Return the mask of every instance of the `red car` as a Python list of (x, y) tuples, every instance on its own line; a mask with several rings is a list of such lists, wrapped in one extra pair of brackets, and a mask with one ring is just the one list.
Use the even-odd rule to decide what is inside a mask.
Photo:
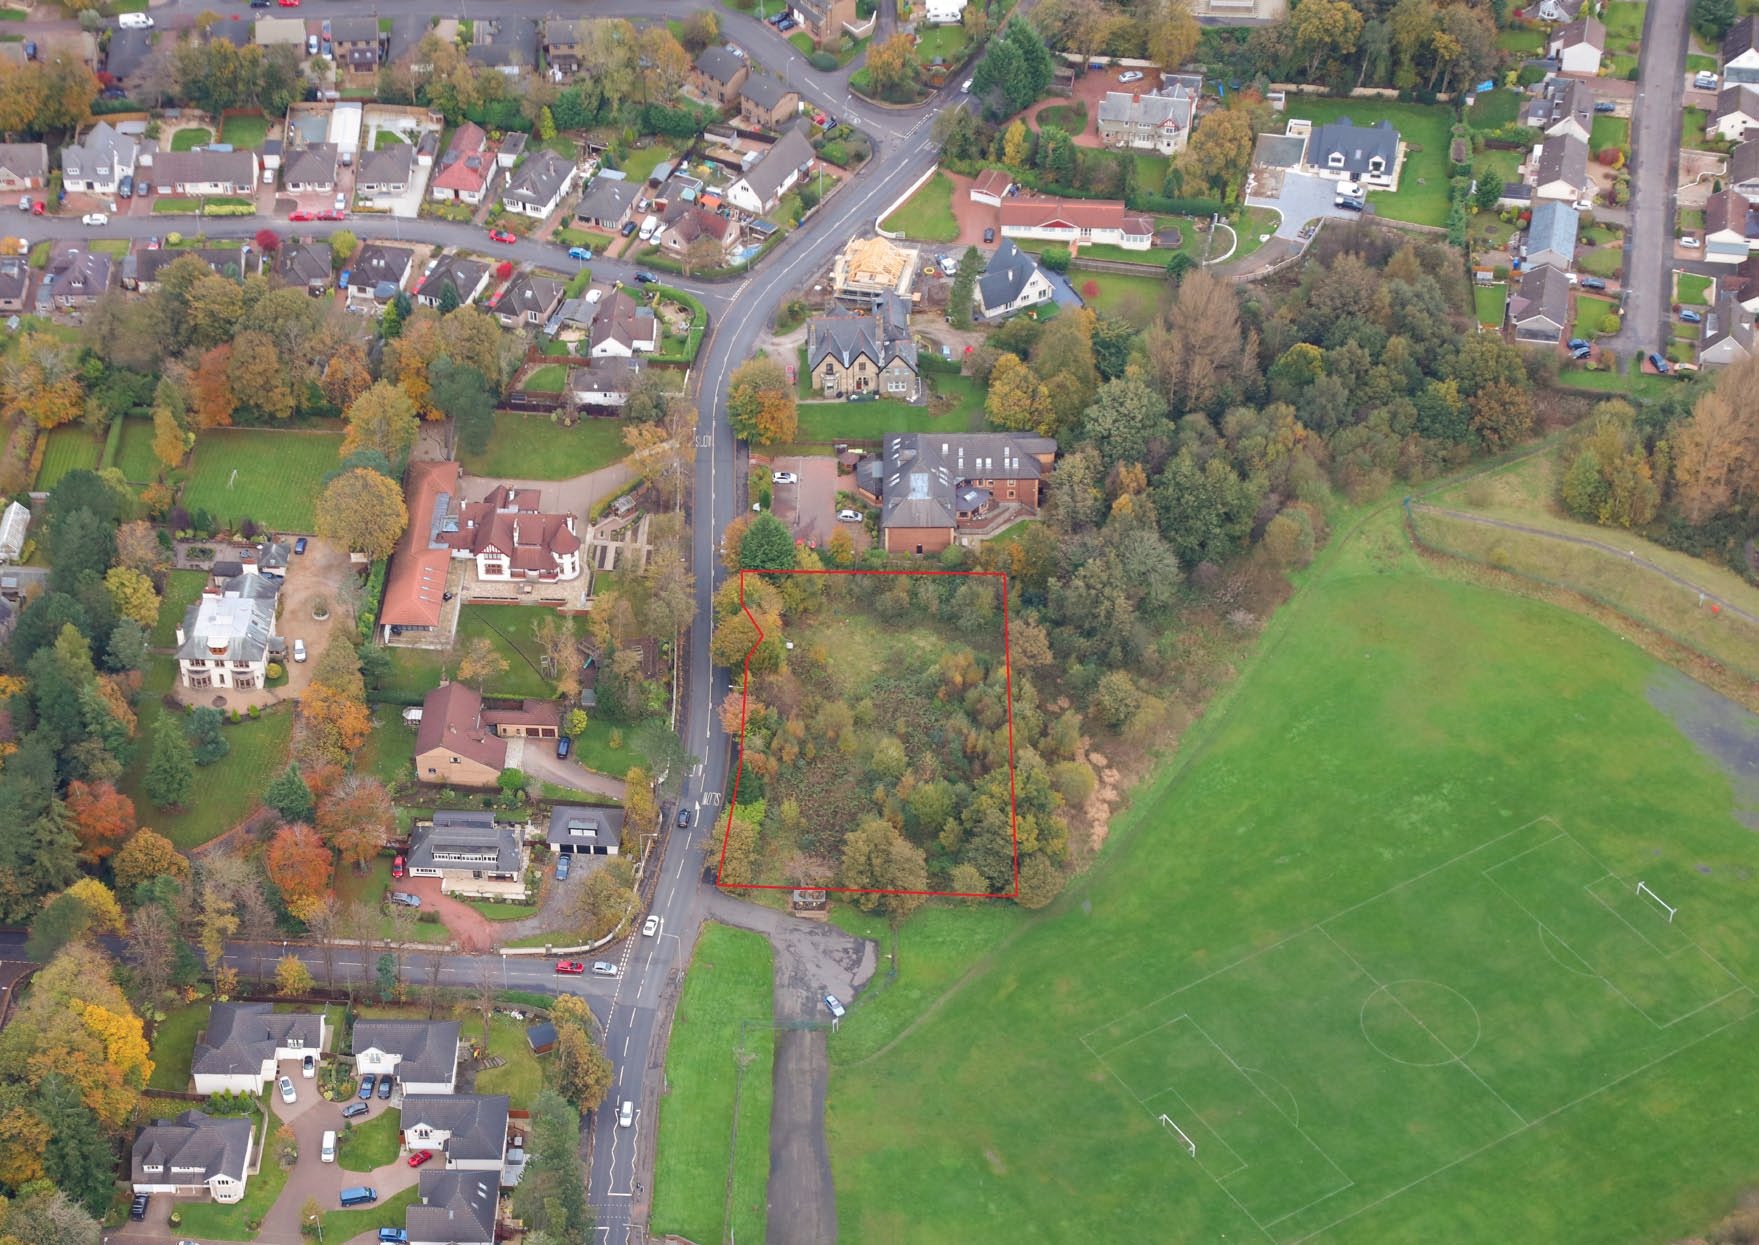
[(434, 1156), (432, 1151), (420, 1150), (411, 1153), (408, 1159), (408, 1166), (413, 1168), (421, 1166), (430, 1160)]
[(290, 214), (289, 220), (295, 222), (311, 221), (317, 218), (312, 211), (300, 210)]
[(395, 856), (391, 870), (391, 876), (395, 879), (400, 879), (404, 877), (405, 873), (405, 857), (400, 854)]
[(347, 219), (346, 212), (334, 209), (327, 209), (317, 214), (316, 219), (320, 221), (341, 221)]
[(557, 974), (568, 975), (580, 975), (585, 973), (586, 967), (584, 962), (563, 960), (558, 962), (555, 970)]
[(296, 7), (300, 4), (300, 0), (279, 0), (280, 7)]
[(488, 235), (490, 240), (494, 242), (506, 244), (512, 244), (518, 241), (517, 237), (513, 233), (503, 230), (491, 230)]
[(828, 115), (821, 111), (814, 113), (813, 121), (816, 126), (824, 127)]

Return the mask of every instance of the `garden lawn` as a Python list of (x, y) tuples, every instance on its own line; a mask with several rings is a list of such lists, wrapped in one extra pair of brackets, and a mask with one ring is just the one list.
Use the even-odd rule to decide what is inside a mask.
[[(1608, 628), (1552, 606), (1439, 576), (1410, 551), (1391, 505), (1321, 558), (1234, 685), (1113, 821), (1103, 854), (1049, 909), (1029, 914), (950, 913), (976, 932), (950, 966), (913, 954), (914, 930), (948, 918), (931, 912), (903, 928), (900, 981), (857, 1003), (830, 1042), (827, 1130), (842, 1235), (862, 1241), (1080, 1240), (1100, 1223), (1111, 1240), (1324, 1240), (1330, 1245), (1677, 1239), (1724, 1215), (1751, 1181), (1759, 1118), (1726, 1110), (1759, 1073), (1759, 918), (1742, 877), (1759, 859), (1729, 779), (1649, 697), (1683, 705), (1701, 694)], [(1639, 878), (1692, 919), (1673, 924), (1634, 891)], [(657, 1217), (655, 1227), (712, 1234), (716, 1222)], [(919, 976), (930, 979), (888, 1010), (886, 1000)], [(1665, 1161), (1658, 1161), (1656, 1119), (1668, 1120)], [(1162, 1115), (1193, 1139), (1190, 1156)]]
[(150, 1055), (155, 1067), (147, 1085), (153, 1089), (181, 1092), (189, 1089), (194, 1045), (197, 1037), (207, 1026), (211, 1004), (205, 1000), (171, 1010), (154, 1025)]
[(1348, 116), (1359, 126), (1384, 118), (1397, 128), (1408, 149), (1398, 192), (1371, 191), (1371, 199), (1378, 214), (1387, 218), (1440, 227), (1445, 223), (1449, 204), (1449, 171), (1447, 159), (1452, 116), (1445, 106), (1304, 98), (1290, 101), (1290, 116), (1311, 120), (1315, 126)]
[(1578, 267), (1585, 273), (1606, 278), (1615, 277), (1622, 269), (1622, 250), (1611, 247), (1597, 247), (1582, 254), (1578, 260)]
[(165, 589), (161, 596), (159, 612), (149, 640), (154, 647), (170, 647), (176, 643), (175, 630), (183, 620), (188, 607), (198, 599), (208, 579), (206, 571), (173, 569), (167, 572)]
[[(231, 1241), (248, 1241), (256, 1239), (257, 1231), (247, 1226), (249, 1222), (260, 1221), (274, 1205), (287, 1181), (289, 1170), (279, 1163), (279, 1150), (272, 1138), (280, 1122), (269, 1103), (269, 1096), (265, 1093), (260, 1100), (269, 1115), (266, 1142), (260, 1120), (253, 1146), (262, 1146), (267, 1152), (261, 1160), (261, 1171), (248, 1180), (245, 1196), (241, 1201), (229, 1205), (215, 1202), (180, 1201), (177, 1206), (183, 1221), (177, 1232), (181, 1236)], [(315, 1161), (315, 1156), (309, 1156), (306, 1161)]]
[(1681, 381), (1675, 377), (1666, 377), (1649, 373), (1622, 375), (1607, 370), (1593, 371), (1566, 367), (1559, 374), (1558, 383), (1568, 388), (1605, 393), (1645, 401), (1657, 401), (1676, 395)]
[(413, 778), (413, 750), (416, 732), (414, 728), (404, 723), (401, 717), (402, 705), (384, 704), (375, 707), (373, 729), (360, 753), (355, 758), (355, 769), (374, 775), (388, 786)]
[(1505, 312), (1507, 291), (1505, 283), (1486, 284), (1474, 285), (1474, 303), (1479, 324), (1494, 329), (1502, 324)]
[[(878, 440), (889, 433), (937, 431), (964, 432), (972, 430), (970, 416), (960, 417), (956, 411), (936, 415), (931, 406), (919, 406), (896, 399), (881, 398), (870, 402), (837, 401), (800, 404), (797, 439), (801, 441), (836, 442), (848, 440)], [(980, 412), (978, 419), (979, 428), (983, 422)]]
[(84, 427), (70, 424), (55, 428), (40, 434), (46, 441), (46, 448), (34, 487), (39, 491), (49, 491), (68, 472), (79, 469), (96, 469), (102, 453), (102, 442)]
[(919, 64), (928, 66), (939, 56), (950, 67), (956, 67), (964, 55), (967, 39), (962, 25), (955, 23), (918, 29), (919, 39), (916, 50), (916, 58)]
[[(461, 653), (477, 637), (486, 637), (508, 666), (508, 671), (487, 681), (485, 694), (518, 697), (550, 697), (553, 687), (540, 671), (540, 650), (531, 637), (530, 627), (540, 612), (507, 606), (466, 605), (461, 608), (455, 648)], [(418, 696), (438, 686), (442, 666), (456, 667), (457, 658), (442, 652), (395, 647), (386, 648), (394, 668), (386, 689)]]
[(611, 734), (620, 729), (600, 717), (590, 717), (587, 731), (575, 739), (571, 753), (572, 759), (591, 770), (619, 778), (625, 776), (629, 768), (637, 764), (641, 758), (632, 750), (629, 741), (631, 729), (621, 729), (621, 747), (611, 747)]
[[(489, 1053), (506, 1061), (502, 1066), (479, 1072), (476, 1078), (476, 1092), (480, 1094), (506, 1094), (515, 1109), (527, 1109), (543, 1086), (543, 1072), (537, 1056), (531, 1052), (524, 1024), (503, 1014), (492, 1017), (488, 1043)], [(466, 1021), (465, 1036), (473, 1040), (480, 1036), (480, 1021)]]
[(1081, 135), (1085, 130), (1089, 118), (1085, 101), (1075, 100), (1067, 104), (1054, 104), (1043, 109), (1035, 116), (1035, 126), (1041, 131), (1046, 127), (1060, 128), (1070, 135)]
[[(1525, 96), (1515, 88), (1503, 87), (1473, 96), (1472, 104), (1466, 115), (1472, 129), (1480, 132), (1496, 130), (1517, 120)], [(1525, 35), (1534, 47), (1543, 41), (1538, 31), (1528, 32), (1504, 32), (1508, 34)]]
[(1641, 39), (1644, 16), (1644, 5), (1630, 0), (1614, 0), (1603, 7), (1602, 19), (1606, 27), (1606, 45), (1608, 50), (1626, 51), (1626, 45), (1637, 42)]
[[(356, 872), (352, 867), (339, 864), (333, 876), (333, 884), (336, 897), (344, 905), (358, 901), (380, 906), (379, 937), (389, 940), (398, 932), (392, 918), (392, 911), (383, 905), (384, 894), (393, 886), (390, 856), (382, 855), (373, 859), (364, 873)], [(443, 943), (450, 941), (450, 934), (442, 923), (418, 920), (409, 929), (408, 938), (414, 942)], [(405, 966), (405, 981), (414, 981), (414, 972)], [(399, 805), (399, 814), (406, 810)]]
[(261, 115), (238, 114), (226, 117), (222, 123), (221, 141), (239, 150), (260, 148), (267, 137), (271, 124), (268, 118)]
[(148, 484), (159, 476), (162, 466), (152, 448), (153, 432), (151, 420), (142, 418), (126, 418), (115, 464), (132, 484)]
[(622, 169), (629, 180), (638, 184), (646, 180), (658, 164), (671, 158), (672, 153), (668, 147), (656, 144), (640, 148), (630, 153), (624, 162)]
[(1577, 292), (1573, 335), (1589, 337), (1602, 331), (1602, 324), (1607, 313), (1618, 310), (1616, 300), (1590, 294)]
[(1706, 136), (1709, 122), (1709, 115), (1706, 110), (1688, 105), (1682, 109), (1681, 138), (1682, 146), (1689, 149), (1706, 149), (1714, 140)]
[(192, 127), (177, 130), (172, 138), (171, 147), (172, 152), (188, 152), (199, 146), (204, 146), (213, 141), (212, 131), (204, 128)]
[(652, 1224), (656, 1235), (672, 1233), (699, 1241), (764, 1239), (773, 1049), (772, 952), (764, 936), (710, 922), (702, 927), (674, 1018), (665, 1071), (666, 1094), (661, 1101)]
[(325, 475), (337, 467), (342, 434), (336, 432), (265, 429), (215, 428), (199, 434), (180, 501), (188, 510), (205, 509), (218, 520), (229, 523), (245, 515), (272, 529), (302, 533), (313, 532), (313, 507)]
[(1237, 235), (1237, 245), (1229, 260), (1241, 260), (1251, 255), (1273, 236), (1280, 219), (1279, 214), (1273, 209), (1261, 207), (1246, 207), (1240, 217), (1228, 222)]
[(399, 1155), (400, 1127), (400, 1111), (386, 1110), (361, 1124), (356, 1125), (338, 1137), (336, 1162), (339, 1167), (352, 1172), (370, 1172), (395, 1160)]
[(1676, 301), (1682, 304), (1706, 306), (1710, 305), (1710, 293), (1714, 286), (1714, 278), (1682, 271), (1676, 271), (1675, 276)]
[(1497, 33), (1497, 44), (1501, 50), (1520, 56), (1538, 57), (1544, 55), (1545, 43), (1545, 33), (1542, 29), (1532, 28), (1530, 29), (1504, 29)]
[(481, 454), (459, 454), (466, 471), (473, 475), (519, 479), (565, 479), (602, 468), (620, 460), (628, 452), (621, 436), (622, 422), (614, 418), (584, 418), (572, 429), (553, 422), (547, 414), (498, 412), (494, 417), (494, 426), (487, 449)]
[(403, 1224), (407, 1208), (416, 1202), (419, 1192), (418, 1186), (412, 1186), (402, 1192), (372, 1205), (354, 1209), (326, 1209), (319, 1215), (323, 1239), (329, 1241), (344, 1242), (382, 1226), (399, 1226)]
[(1598, 113), (1593, 119), (1590, 140), (1591, 151), (1597, 152), (1607, 147), (1615, 147), (1629, 155), (1630, 145), (1630, 119)]
[(1071, 283), (1091, 307), (1110, 315), (1124, 319), (1140, 328), (1146, 328), (1158, 315), (1162, 300), (1170, 287), (1165, 278), (1159, 276), (1104, 273), (1083, 270), (1077, 267), (1067, 274)]
[(156, 695), (148, 695), (139, 706), (139, 744), (119, 788), (134, 801), (139, 820), (171, 839), (176, 846), (186, 852), (211, 840), (241, 822), (260, 802), (261, 790), (286, 766), (293, 714), (289, 706), (270, 711), (258, 720), (243, 719), (239, 724), (225, 726), (224, 737), (230, 744), (228, 755), (206, 767), (198, 767), (192, 796), (183, 811), (174, 812), (158, 808), (147, 796), (142, 784), (155, 724), (166, 711)]
[(539, 910), (537, 904), (507, 903), (499, 903), (486, 900), (467, 900), (465, 904), (490, 921), (508, 921), (522, 919), (536, 914)]
[(883, 222), (886, 230), (903, 234), (905, 238), (913, 241), (952, 242), (958, 238), (958, 227), (952, 211), (953, 182), (944, 172), (938, 170), (903, 205)]
[(567, 367), (561, 364), (546, 364), (538, 367), (531, 372), (524, 381), (523, 388), (531, 393), (559, 394), (565, 389), (567, 380)]

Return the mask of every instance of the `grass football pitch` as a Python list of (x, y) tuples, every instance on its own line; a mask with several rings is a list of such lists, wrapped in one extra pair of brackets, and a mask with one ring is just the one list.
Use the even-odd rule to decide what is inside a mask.
[(1759, 926), (1749, 895), (1759, 839), (1736, 819), (1729, 781), (1645, 695), (1667, 672), (1612, 633), (1554, 607), (1431, 575), (1383, 518), (1334, 549), (1267, 633), (1255, 664), (1187, 741), (1180, 761), (1136, 793), (1099, 864), (1043, 914), (980, 921), (956, 969), (940, 963), (952, 910), (904, 927), (898, 983), (871, 987), (832, 1042), (829, 1131), (843, 1229), (860, 1241), (1085, 1240), (1328, 1242), (1662, 1241), (1704, 1228), (1753, 1180), (1759, 1121), (1725, 1106), (1759, 1071), (1753, 1021)]

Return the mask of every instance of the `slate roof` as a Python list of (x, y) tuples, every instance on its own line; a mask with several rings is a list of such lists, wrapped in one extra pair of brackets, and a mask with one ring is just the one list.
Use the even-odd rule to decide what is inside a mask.
[(956, 526), (958, 487), (969, 479), (1039, 479), (1044, 474), (1034, 454), (1055, 453), (1056, 443), (1053, 439), (1012, 433), (906, 433), (886, 437), (881, 470), (882, 494), (882, 527), (942, 528)]
[[(424, 698), (422, 719), (418, 728), (415, 751), (418, 758), (432, 749), (442, 748), (497, 770), (504, 768), (507, 743), (482, 724), (481, 694), (464, 684), (453, 681), (431, 691)], [(434, 617), (438, 616), (439, 592), (436, 588), (433, 594)], [(449, 554), (441, 552), (441, 580), (443, 584), (444, 560)], [(457, 463), (444, 464), (457, 471)], [(415, 526), (415, 517), (412, 512), (411, 532)]]
[(629, 394), (641, 372), (639, 357), (626, 357), (610, 356), (586, 361), (569, 369), (569, 390), (579, 393)]
[(1553, 76), (1528, 108), (1526, 123), (1532, 128), (1546, 130), (1558, 122), (1573, 116), (1585, 132), (1592, 129), (1594, 100), (1592, 88), (1584, 78)]
[(504, 199), (540, 206), (550, 203), (574, 170), (574, 162), (552, 151), (541, 150), (530, 157), (514, 171), (503, 194)]
[(1359, 175), (1367, 172), (1371, 158), (1378, 157), (1384, 162), (1384, 169), (1389, 173), (1396, 165), (1399, 133), (1386, 119), (1380, 119), (1367, 126), (1358, 126), (1348, 117), (1340, 117), (1337, 121), (1313, 127), (1308, 140), (1308, 163), (1316, 167), (1331, 169), (1330, 158), (1334, 153), (1343, 156), (1342, 170)]
[(494, 1241), (499, 1191), (499, 1176), (495, 1172), (434, 1170), (421, 1172), (418, 1189), (420, 1201), (407, 1208), (405, 1226), (410, 1240), (416, 1242), (455, 1242), (461, 1245), (475, 1245)]
[(1759, 179), (1759, 138), (1751, 138), (1738, 144), (1730, 155), (1726, 182), (1732, 186)]
[(601, 176), (594, 178), (582, 196), (576, 208), (576, 217), (589, 220), (619, 220), (638, 196), (638, 186), (626, 179), (614, 179)]
[(1005, 239), (993, 254), (977, 282), (982, 306), (989, 308), (1005, 306), (1019, 297), (1037, 267), (1036, 261), (1017, 247), (1011, 239)]
[(767, 74), (752, 73), (741, 87), (741, 97), (750, 101), (759, 108), (769, 111), (777, 107), (788, 94), (795, 93), (794, 89), (780, 79)]
[(1175, 86), (1168, 91), (1147, 93), (1107, 92), (1098, 106), (1097, 119), (1102, 126), (1107, 123), (1130, 126), (1160, 126), (1169, 124), (1178, 129), (1189, 129), (1195, 108), (1195, 97), (1182, 86)]
[(1606, 30), (1603, 24), (1591, 16), (1585, 14), (1555, 30), (1551, 40), (1552, 45), (1566, 49), (1583, 44), (1588, 44), (1598, 51), (1605, 50)]
[(431, 823), (417, 825), (411, 835), (407, 864), (410, 869), (480, 869), (503, 873), (516, 872), (521, 866), (518, 832), (511, 827), (498, 826), (491, 811), (437, 811)]
[(358, 163), (356, 178), (357, 185), (407, 185), (413, 175), (415, 164), (415, 147), (405, 143), (395, 143), (383, 148), (362, 153)]
[(185, 611), (183, 625), (184, 638), (175, 655), (180, 659), (258, 662), (266, 658), (274, 626), (279, 581), (247, 572), (223, 581), (220, 595), (204, 594)]
[(289, 239), (282, 243), (276, 255), (275, 272), (282, 280), (292, 284), (307, 285), (314, 283), (328, 283), (332, 272), (332, 251), (327, 243), (318, 243)]
[(9, 302), (22, 302), (29, 284), (30, 272), (28, 265), (23, 259), (15, 257), (0, 258), (0, 301)]
[(457, 1067), (460, 1025), (459, 1021), (415, 1020), (375, 1020), (361, 1019), (355, 1023), (352, 1033), (353, 1051), (357, 1054), (368, 1049), (377, 1049), (400, 1055), (395, 1074), (401, 1081), (431, 1084), (454, 1079)]
[(39, 300), (45, 296), (64, 299), (95, 299), (108, 289), (112, 266), (110, 256), (78, 248), (60, 249), (53, 253), (45, 271), (45, 277), (53, 276), (53, 285), (46, 283), (39, 287)]
[(48, 150), (45, 143), (0, 143), (0, 169), (19, 179), (33, 179), (40, 182), (45, 181), (48, 175)]
[(588, 346), (595, 347), (607, 341), (616, 341), (631, 348), (636, 341), (648, 341), (657, 338), (651, 310), (637, 305), (627, 293), (619, 290), (600, 300), (598, 313), (592, 326)]
[(340, 150), (336, 144), (325, 141), (309, 144), (287, 155), (283, 171), (284, 184), (327, 185), (335, 183)]
[(562, 283), (528, 270), (517, 275), (502, 292), (494, 307), (496, 315), (517, 317), (523, 320), (529, 314), (538, 315), (540, 324), (557, 306), (565, 288)]
[(1704, 233), (1706, 238), (1714, 234), (1731, 231), (1743, 237), (1748, 236), (1748, 221), (1750, 205), (1744, 196), (1733, 190), (1724, 190), (1707, 196), (1704, 209)]
[(1714, 119), (1719, 122), (1726, 117), (1737, 114), (1743, 114), (1749, 117), (1759, 118), (1759, 86), (1742, 83), (1724, 85), (1718, 95)]
[(273, 1059), (277, 1048), (299, 1045), (317, 1054), (321, 1047), (322, 1016), (315, 1013), (276, 1013), (269, 1003), (220, 1003), (213, 1004), (203, 1039), (196, 1046), (190, 1070), (197, 1074), (259, 1074), (265, 1061)]
[(808, 139), (797, 129), (788, 129), (752, 168), (744, 174), (743, 179), (761, 203), (768, 203), (794, 172), (814, 158), (814, 152)]
[(417, 296), (438, 299), (449, 284), (461, 303), (469, 301), (482, 284), (489, 270), (489, 264), (461, 256), (445, 256), (439, 261), (420, 283), (417, 289)]
[(567, 805), (555, 805), (552, 810), (546, 838), (549, 845), (555, 848), (569, 847), (584, 850), (608, 845), (614, 847), (619, 845), (626, 812), (620, 808)]
[[(504, 1151), (509, 1115), (509, 1097), (502, 1095), (455, 1094), (434, 1095), (406, 1095), (403, 1099), (400, 1124), (405, 1133), (416, 1124), (426, 1124), (452, 1133), (444, 1150), (451, 1161), (499, 1159)], [(450, 1240), (455, 1238), (441, 1237), (433, 1239)]]
[(377, 18), (369, 17), (336, 18), (332, 22), (332, 38), (335, 43), (377, 42), (381, 36)]
[(706, 77), (724, 85), (730, 82), (741, 70), (746, 68), (746, 60), (722, 46), (718, 45), (706, 48), (694, 61), (694, 68)]
[(1721, 49), (1722, 59), (1725, 63), (1738, 58), (1744, 53), (1759, 49), (1759, 17), (1749, 15), (1738, 20), (1730, 27), (1723, 40)]
[(467, 49), (467, 58), (475, 64), (493, 67), (535, 66), (538, 46), (537, 23), (535, 19), (522, 17), (501, 17), (485, 22), (479, 19), (476, 28), (479, 35), (486, 30), (490, 40), (475, 43)]
[(1578, 234), (1579, 214), (1572, 205), (1556, 200), (1543, 201), (1533, 209), (1527, 242), (1529, 254), (1552, 251), (1568, 260), (1573, 256)]
[(141, 68), (152, 48), (152, 39), (155, 32), (151, 29), (118, 29), (111, 30), (105, 49), (105, 71), (117, 79), (126, 79)]
[(1755, 333), (1754, 319), (1747, 312), (1737, 296), (1732, 293), (1725, 293), (1720, 297), (1714, 310), (1707, 318), (1701, 350), (1706, 350), (1731, 338), (1745, 356), (1754, 353)]
[[(202, 261), (217, 274), (235, 277), (245, 275), (244, 245), (235, 244), (228, 247), (142, 249), (131, 253), (124, 261), (124, 278), (129, 276), (131, 263), (133, 277), (137, 282), (154, 283), (160, 281), (163, 270), (185, 257), (193, 257)], [(232, 274), (226, 271), (229, 266), (236, 270)]]
[(158, 153), (154, 156), (152, 171), (154, 184), (163, 190), (182, 184), (220, 183), (237, 187), (251, 187), (255, 182), (258, 167), (256, 153), (250, 150), (225, 152), (207, 149), (198, 151)]
[[(224, 1175), (242, 1183), (246, 1176), (246, 1166), (252, 1135), (252, 1121), (245, 1117), (211, 1117), (193, 1108), (171, 1118), (158, 1120), (140, 1130), (131, 1151), (131, 1177), (133, 1184), (200, 1184), (215, 1176)], [(160, 1171), (146, 1172), (148, 1166), (158, 1166)]]
[(87, 134), (82, 143), (64, 147), (61, 153), (64, 176), (69, 179), (86, 180), (95, 175), (98, 167), (107, 167), (113, 170), (131, 168), (138, 154), (139, 146), (135, 140), (120, 133), (106, 122), (99, 121)]
[(410, 250), (377, 242), (367, 242), (350, 263), (348, 284), (350, 288), (372, 290), (381, 283), (389, 283), (401, 286), (409, 270), (413, 255)]
[(837, 310), (808, 322), (807, 363), (809, 371), (815, 371), (826, 358), (833, 358), (842, 368), (849, 368), (862, 354), (874, 360), (876, 369), (883, 369), (897, 359), (915, 371), (919, 353), (906, 325), (898, 322), (900, 311), (907, 321), (907, 309), (896, 295), (886, 294), (875, 306), (875, 315), (858, 315), (850, 311)]
[(1524, 272), (1515, 297), (1510, 300), (1510, 318), (1517, 324), (1537, 318), (1544, 318), (1561, 327), (1567, 325), (1569, 316), (1569, 285), (1567, 277), (1561, 270), (1548, 264), (1543, 264)]
[(1534, 184), (1541, 187), (1560, 180), (1578, 189), (1587, 184), (1588, 144), (1573, 134), (1564, 133), (1550, 136), (1542, 143)]

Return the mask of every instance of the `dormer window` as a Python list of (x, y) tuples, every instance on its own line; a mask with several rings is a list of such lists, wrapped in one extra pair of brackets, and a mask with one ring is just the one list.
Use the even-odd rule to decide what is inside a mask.
[(1341, 153), (1335, 152), (1328, 155), (1328, 166), (1332, 168), (1342, 168), (1344, 165), (1344, 157)]
[(1383, 158), (1376, 156), (1369, 159), (1369, 171), (1373, 173), (1379, 173), (1384, 172), (1385, 163)]

